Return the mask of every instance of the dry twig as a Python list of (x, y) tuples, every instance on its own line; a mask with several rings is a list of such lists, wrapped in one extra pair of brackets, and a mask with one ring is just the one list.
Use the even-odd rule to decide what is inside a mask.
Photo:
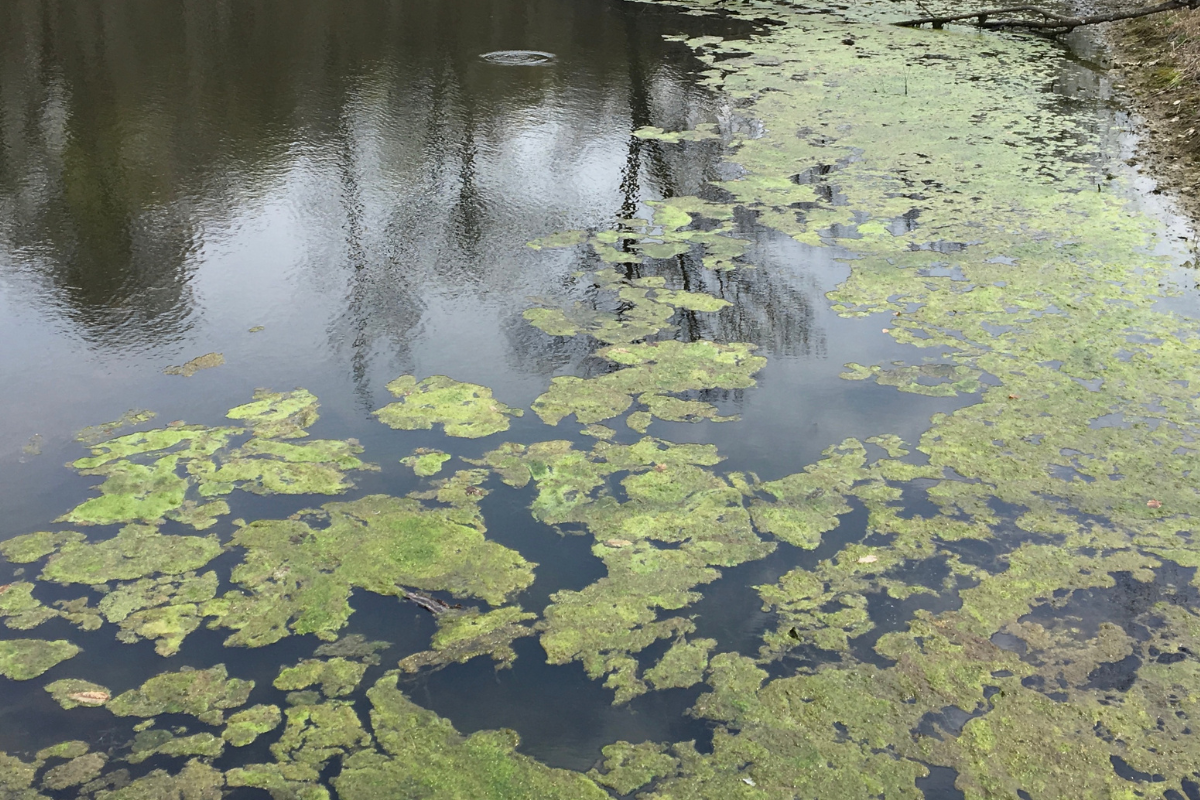
[[(1034, 5), (1022, 5), (987, 9), (961, 14), (925, 17), (894, 23), (906, 27), (918, 27), (928, 24), (939, 30), (947, 23), (974, 20), (977, 27), (988, 29), (1022, 28), (1052, 34), (1065, 33), (1082, 26), (1136, 18), (1178, 9), (1200, 9), (1200, 0), (1168, 0), (1153, 7), (1090, 16), (1076, 17), (1064, 15)], [(1028, 15), (1035, 18), (1020, 18), (1013, 15)]]

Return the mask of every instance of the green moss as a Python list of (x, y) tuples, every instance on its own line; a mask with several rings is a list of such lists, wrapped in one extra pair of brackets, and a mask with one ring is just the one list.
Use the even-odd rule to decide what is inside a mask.
[(222, 734), (223, 740), (236, 747), (243, 747), (253, 742), (261, 735), (277, 728), (282, 721), (282, 713), (276, 705), (257, 705), (230, 715), (225, 729)]
[(412, 468), (417, 476), (428, 477), (440, 472), (444, 463), (451, 459), (450, 455), (440, 451), (422, 449), (417, 451), (414, 455), (401, 459), (401, 463)]
[(83, 680), (73, 679), (63, 679), (49, 684), (43, 688), (65, 709), (70, 709), (81, 706), (86, 707), (94, 707), (103, 705), (111, 698), (111, 691), (106, 687)]
[(206, 670), (186, 670), (158, 675), (149, 679), (138, 689), (128, 691), (112, 699), (107, 705), (108, 709), (117, 716), (151, 717), (166, 713), (191, 715), (208, 724), (219, 725), (224, 717), (223, 711), (245, 704), (255, 682), (229, 678), (223, 663)]
[(511, 645), (516, 638), (534, 635), (536, 630), (524, 623), (536, 619), (538, 615), (525, 612), (518, 606), (508, 606), (485, 612), (473, 609), (447, 611), (438, 615), (438, 630), (432, 639), (432, 650), (411, 655), (400, 661), (399, 666), (404, 671), (414, 672), (429, 666), (443, 666), (450, 663), (462, 663), (481, 655), (490, 655), (499, 667), (510, 667), (516, 657)]
[(60, 663), (73, 657), (81, 652), (81, 648), (64, 640), (49, 641), (34, 639), (12, 639), (0, 641), (0, 674), (12, 680), (23, 681), (38, 677)]
[(42, 762), (51, 759), (72, 759), (87, 753), (91, 749), (87, 743), (79, 740), (69, 740), (40, 750), (35, 755), (35, 761)]
[(352, 693), (362, 678), (367, 668), (367, 664), (340, 658), (333, 658), (328, 660), (306, 659), (296, 666), (284, 668), (274, 682), (275, 688), (286, 691), (302, 689), (319, 684), (323, 693), (328, 697), (338, 697)]
[(392, 394), (400, 399), (375, 412), (379, 420), (390, 427), (405, 430), (431, 429), (434, 424), (442, 424), (446, 434), (454, 437), (476, 438), (507, 430), (510, 416), (521, 416), (523, 410), (507, 406), (494, 398), (490, 389), (474, 384), (459, 382), (444, 376), (434, 376), (418, 382), (413, 376), (405, 375), (389, 383), (387, 387)]
[(238, 588), (206, 604), (204, 613), (217, 618), (216, 624), (236, 630), (226, 643), (247, 646), (265, 646), (293, 632), (333, 639), (352, 612), (347, 599), (354, 588), (399, 597), (403, 587), (478, 597), (495, 604), (533, 581), (532, 566), (513, 551), (486, 540), (476, 510), (430, 509), (414, 499), (375, 495), (348, 503), (334, 503), (323, 506), (329, 520), (327, 527), (315, 528), (299, 520), (262, 520), (243, 527), (234, 536), (231, 544), (244, 550), (245, 557), (231, 575)]
[(372, 703), (371, 721), (380, 749), (363, 751), (345, 759), (341, 773), (333, 782), (339, 796), (345, 800), (372, 800), (400, 795), (438, 800), (463, 800), (483, 797), (499, 800), (526, 798), (585, 800), (602, 800), (609, 795), (581, 774), (550, 768), (516, 752), (517, 737), (509, 731), (480, 731), (464, 739), (446, 721), (410, 702), (396, 687), (396, 675), (385, 676), (367, 693)]

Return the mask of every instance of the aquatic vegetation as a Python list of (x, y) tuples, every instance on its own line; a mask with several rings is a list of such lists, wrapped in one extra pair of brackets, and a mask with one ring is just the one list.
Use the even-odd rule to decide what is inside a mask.
[(428, 666), (440, 666), (451, 663), (463, 663), (477, 656), (491, 655), (498, 668), (511, 666), (516, 657), (511, 645), (514, 639), (536, 634), (535, 628), (523, 623), (537, 619), (537, 614), (529, 613), (516, 606), (506, 606), (482, 613), (478, 609), (450, 610), (438, 615), (438, 630), (431, 643), (431, 650), (408, 656), (398, 663), (401, 670), (413, 672)]
[(101, 753), (88, 753), (73, 758), (69, 761), (47, 770), (42, 779), (42, 786), (52, 791), (60, 791), (69, 787), (87, 783), (100, 775), (108, 761), (108, 757)]
[(96, 793), (96, 800), (158, 800), (165, 798), (187, 800), (221, 800), (224, 794), (222, 790), (226, 780), (220, 771), (197, 759), (192, 759), (185, 764), (179, 772), (173, 775), (162, 769), (157, 769), (122, 786), (109, 790), (103, 790)]
[[(653, 277), (630, 279), (611, 269), (601, 269), (591, 274), (594, 285), (603, 291), (615, 293), (619, 305), (615, 311), (600, 311), (578, 302), (571, 308), (537, 307), (526, 310), (523, 315), (530, 324), (553, 336), (575, 336), (586, 334), (606, 344), (631, 343), (675, 329), (670, 322), (679, 309), (714, 313), (730, 305), (729, 301), (701, 292), (670, 290), (665, 288), (666, 279)], [(687, 224), (691, 217), (681, 211), (682, 220), (677, 224)]]
[(75, 434), (76, 440), (86, 445), (96, 444), (109, 438), (118, 430), (147, 422), (155, 418), (157, 414), (152, 411), (131, 409), (116, 420), (84, 428)]
[(275, 688), (286, 691), (303, 689), (319, 684), (322, 692), (327, 697), (339, 697), (352, 693), (361, 680), (368, 664), (336, 657), (328, 660), (314, 659), (306, 659), (296, 666), (284, 668), (274, 682)]
[(253, 742), (261, 735), (277, 728), (283, 719), (280, 709), (274, 705), (257, 705), (250, 708), (231, 714), (222, 735), (224, 740), (235, 747), (243, 747)]
[[(572, 413), (583, 424), (597, 423), (619, 416), (633, 405), (635, 394), (647, 414), (671, 421), (692, 421), (703, 419), (726, 421), (734, 418), (718, 416), (716, 407), (706, 402), (676, 398), (668, 395), (708, 389), (741, 389), (755, 385), (752, 375), (765, 365), (765, 358), (751, 355), (753, 346), (745, 344), (722, 345), (703, 340), (689, 343), (666, 341), (607, 347), (598, 351), (596, 355), (624, 368), (589, 379), (559, 377), (552, 380), (548, 391), (534, 401), (532, 408), (547, 424), (554, 425)], [(645, 427), (635, 422), (633, 428)]]
[(167, 367), (163, 370), (164, 374), (191, 377), (198, 371), (218, 367), (224, 365), (225, 359), (222, 353), (211, 352), (192, 359), (181, 365)]
[(429, 477), (440, 472), (444, 463), (452, 458), (449, 454), (434, 450), (420, 449), (411, 456), (401, 459), (401, 463), (412, 468), (415, 474), (421, 477)]
[(26, 630), (36, 627), (49, 619), (57, 617), (58, 613), (31, 596), (35, 585), (29, 582), (21, 581), (0, 587), (0, 617), (3, 617), (6, 627), (19, 630)]
[(73, 657), (81, 652), (81, 648), (65, 640), (50, 641), (35, 639), (9, 639), (0, 641), (0, 674), (12, 680), (23, 681), (38, 677), (60, 663)]
[(484, 796), (501, 800), (532, 797), (547, 799), (602, 800), (609, 795), (583, 775), (565, 770), (551, 769), (515, 751), (517, 738), (511, 731), (481, 731), (466, 737), (460, 736), (447, 721), (414, 704), (396, 688), (396, 673), (383, 676), (367, 693), (372, 705), (371, 723), (378, 749), (363, 750), (344, 759), (341, 773), (332, 781), (339, 797), (349, 800), (372, 800), (393, 796), (397, 787), (404, 787), (405, 794), (437, 800)]
[(655, 666), (646, 671), (645, 678), (656, 690), (671, 688), (684, 688), (692, 686), (702, 681), (709, 661), (709, 652), (719, 643), (713, 639), (701, 639), (689, 640), (681, 638), (670, 647)]
[(86, 537), (82, 534), (75, 532), (36, 532), (11, 538), (0, 543), (0, 555), (12, 563), (23, 564), (33, 563), (55, 552), (64, 544), (83, 542)]
[(375, 412), (379, 420), (390, 427), (403, 430), (431, 429), (434, 424), (442, 424), (447, 436), (477, 438), (509, 429), (509, 417), (523, 415), (523, 410), (505, 405), (493, 397), (490, 389), (474, 384), (456, 381), (444, 376), (435, 376), (418, 381), (412, 375), (405, 375), (387, 384), (388, 390), (399, 399)]
[(212, 624), (234, 629), (226, 644), (256, 647), (272, 643), (292, 633), (311, 633), (332, 641), (350, 616), (349, 596), (354, 587), (385, 595), (402, 596), (404, 587), (478, 597), (496, 605), (533, 581), (532, 565), (515, 552), (487, 540), (476, 508), (429, 508), (416, 499), (376, 495), (345, 503), (326, 504), (321, 512), (329, 524), (316, 528), (301, 520), (260, 520), (241, 527), (233, 536), (231, 545), (244, 551), (244, 560), (233, 570), (232, 579), (237, 588), (205, 604), (204, 614), (218, 618)]
[(77, 707), (94, 707), (104, 705), (111, 697), (111, 691), (104, 686), (78, 679), (64, 679), (48, 684), (44, 688), (65, 710)]
[(373, 739), (363, 728), (352, 704), (343, 701), (329, 700), (317, 704), (296, 706), (287, 709), (285, 730), (279, 740), (271, 746), (271, 751), (279, 761), (303, 764), (318, 770), (332, 758), (354, 752), (371, 744)]
[(666, 752), (667, 746), (650, 742), (635, 744), (622, 741), (604, 747), (602, 751), (605, 758), (602, 773), (594, 769), (587, 774), (593, 781), (609, 787), (622, 796), (629, 795), (657, 778), (675, 774), (678, 768), (678, 759)]
[(339, 658), (359, 660), (369, 665), (379, 664), (381, 660), (378, 651), (387, 649), (391, 646), (389, 642), (369, 641), (361, 634), (350, 634), (332, 642), (328, 642), (317, 647), (313, 654), (318, 657)]
[[(285, 441), (307, 437), (306, 429), (318, 419), (316, 397), (302, 388), (284, 394), (257, 389), (252, 403), (232, 408), (226, 416), (244, 423), (247, 428), (179, 424), (90, 443), (92, 456), (76, 460), (73, 465), (83, 475), (104, 477), (98, 497), (87, 500), (62, 517), (62, 521), (91, 525), (138, 521), (156, 523), (167, 517), (200, 529), (206, 529), (231, 510), (225, 501), (212, 499), (239, 489), (260, 494), (339, 494), (352, 486), (345, 472), (375, 468), (354, 457), (363, 450), (355, 441), (311, 440), (301, 444)], [(232, 440), (248, 431), (253, 435), (239, 447), (231, 447)]]
[(274, 392), (264, 389), (257, 389), (254, 394), (252, 402), (230, 409), (226, 414), (227, 418), (238, 421), (250, 428), (255, 437), (264, 438), (293, 439), (307, 436), (307, 429), (319, 419), (318, 408), (319, 404), (315, 395), (304, 389), (298, 389), (288, 392)]
[(128, 761), (133, 764), (138, 764), (156, 755), (177, 756), (196, 756), (210, 758), (215, 758), (223, 755), (225, 742), (220, 738), (206, 732), (185, 736), (176, 736), (167, 730), (151, 728), (137, 733), (132, 744)]
[(229, 677), (225, 665), (219, 664), (206, 670), (185, 669), (177, 672), (163, 673), (149, 679), (139, 688), (125, 692), (109, 701), (106, 707), (117, 716), (153, 717), (163, 713), (188, 714), (209, 725), (220, 725), (224, 719), (224, 711), (245, 704), (255, 683)]
[(158, 574), (177, 575), (195, 570), (205, 565), (223, 550), (216, 537), (175, 536), (162, 534), (155, 527), (143, 525), (126, 525), (115, 537), (92, 544), (76, 540), (64, 544), (46, 563), (41, 574), (41, 579), (64, 584), (80, 584), (97, 585), (112, 581), (129, 581)]
[(108, 622), (118, 624), (122, 630), (116, 635), (120, 641), (135, 642), (140, 639), (154, 640), (156, 652), (163, 656), (175, 655), (184, 638), (199, 627), (203, 619), (205, 604), (216, 596), (219, 582), (216, 573), (211, 571), (199, 575), (189, 572), (177, 577), (152, 579), (148, 578), (121, 584), (102, 598), (99, 604), (99, 611)]

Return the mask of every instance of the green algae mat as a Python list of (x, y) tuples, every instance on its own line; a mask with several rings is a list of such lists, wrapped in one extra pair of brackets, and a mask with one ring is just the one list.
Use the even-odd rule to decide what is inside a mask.
[[(86, 490), (41, 527), (0, 541), (7, 583), (0, 587), (0, 684), (27, 697), (16, 713), (62, 714), (73, 737), (32, 752), (0, 753), (0, 798), (195, 799), (268, 795), (276, 800), (641, 797), (646, 800), (1195, 797), (1200, 781), (1200, 596), (1198, 388), (1200, 322), (1163, 307), (1173, 263), (1161, 221), (1139, 209), (1096, 120), (1045, 89), (1059, 78), (1064, 51), (1040, 39), (889, 27), (887, 6), (844, 10), (696, 1), (690, 12), (741, 15), (764, 23), (750, 38), (678, 37), (705, 65), (702, 82), (741, 119), (670, 130), (641, 125), (632, 137), (654, 148), (720, 147), (739, 169), (594, 230), (565, 230), (529, 242), (531, 253), (583, 253), (593, 267), (572, 276), (586, 300), (537, 298), (515, 318), (523, 333), (587, 353), (587, 370), (555, 375), (525, 404), (461, 375), (394, 375), (387, 403), (370, 408), (371, 439), (323, 438), (319, 397), (304, 388), (231, 397), (208, 422), (162, 421), (144, 410), (81, 431), (70, 470)], [(858, 390), (956, 401), (955, 410), (933, 414), (917, 438), (882, 429), (836, 443), (795, 473), (761, 478), (751, 463), (732, 468), (704, 431), (743, 425), (730, 398), (753, 394), (769, 374), (770, 354), (735, 336), (704, 336), (739, 300), (645, 272), (685, 256), (717, 276), (758, 268), (746, 221), (809, 252), (830, 251), (849, 272), (823, 300), (838, 315), (886, 336), (909, 359), (844, 364), (839, 380)], [(469, 663), (516, 671), (531, 657), (595, 683), (616, 708), (684, 693), (695, 740), (609, 739), (589, 769), (561, 769), (531, 756), (505, 726), (466, 731), (421, 704), (421, 682)], [(526, 527), (585, 542), (595, 575), (585, 583), (536, 592), (551, 551), (494, 530), (492, 511), (516, 506)], [(426, 622), (421, 645), (402, 650), (359, 631), (360, 608), (387, 608), (395, 628)], [(730, 574), (745, 582), (745, 625), (706, 626), (705, 605)], [(87, 658), (93, 647), (110, 659), (138, 660), (137, 680)], [(242, 674), (247, 652), (265, 654)]]

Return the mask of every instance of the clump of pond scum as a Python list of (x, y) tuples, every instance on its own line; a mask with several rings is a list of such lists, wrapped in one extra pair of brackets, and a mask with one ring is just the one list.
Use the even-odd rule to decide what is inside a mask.
[[(440, 375), (391, 380), (373, 441), (311, 438), (319, 401), (309, 390), (259, 391), (217, 426), (178, 423), (116, 435), (120, 427), (151, 422), (145, 412), (87, 431), (72, 469), (97, 483), (52, 525), (0, 542), (6, 566), (29, 570), (0, 587), (0, 677), (24, 682), (50, 712), (119, 722), (130, 745), (107, 750), (73, 739), (37, 753), (0, 754), (0, 796), (32, 800), (66, 790), (94, 800), (207, 799), (247, 787), (302, 800), (398, 798), (810, 797), (918, 800), (933, 769), (966, 798), (1184, 796), (1200, 781), (1200, 746), (1194, 732), (1200, 681), (1195, 414), (1200, 322), (1159, 308), (1167, 259), (1153, 255), (1159, 224), (1113, 191), (1097, 191), (1093, 165), (1111, 157), (1086, 113), (1064, 113), (1045, 92), (1064, 54), (1041, 39), (887, 27), (892, 7), (875, 2), (840, 10), (687, 0), (684, 9), (760, 15), (782, 22), (741, 41), (679, 37), (707, 67), (702, 82), (762, 124), (726, 153), (742, 169), (701, 197), (669, 197), (600, 231), (569, 230), (533, 241), (533, 253), (576, 247), (603, 268), (579, 273), (586, 301), (539, 300), (514, 321), (531, 335), (574, 343), (589, 359), (528, 394), (529, 411), (500, 401), (489, 387)], [(846, 391), (963, 401), (913, 435), (874, 428), (836, 442), (791, 474), (756, 475), (705, 441), (672, 441), (741, 424), (725, 399), (768, 382), (768, 358), (749, 341), (681, 334), (683, 321), (720, 317), (738, 300), (628, 268), (692, 256), (719, 277), (742, 270), (750, 250), (736, 216), (845, 261), (846, 278), (826, 296), (833, 312), (879, 331), (905, 356), (839, 366)], [(532, 654), (589, 682), (632, 717), (680, 695), (712, 741), (633, 741), (613, 733), (589, 770), (558, 769), (525, 753), (517, 734), (499, 725), (466, 732), (422, 704), (424, 683), (483, 664), (500, 687)], [(699, 611), (720, 580), (738, 570), (757, 616), (741, 647)], [(81, 649), (109, 635), (155, 662), (146, 675), (88, 674)], [(637, 127), (631, 136), (648, 148), (710, 146), (716, 131)], [(555, 572), (556, 532), (579, 548), (593, 571), (570, 586)], [(505, 65), (547, 63), (549, 53), (503, 51), (481, 57)], [(519, 539), (495, 518), (515, 519), (535, 533)], [(241, 662), (220, 647), (257, 649)], [(779, 429), (779, 448), (801, 435)]]

